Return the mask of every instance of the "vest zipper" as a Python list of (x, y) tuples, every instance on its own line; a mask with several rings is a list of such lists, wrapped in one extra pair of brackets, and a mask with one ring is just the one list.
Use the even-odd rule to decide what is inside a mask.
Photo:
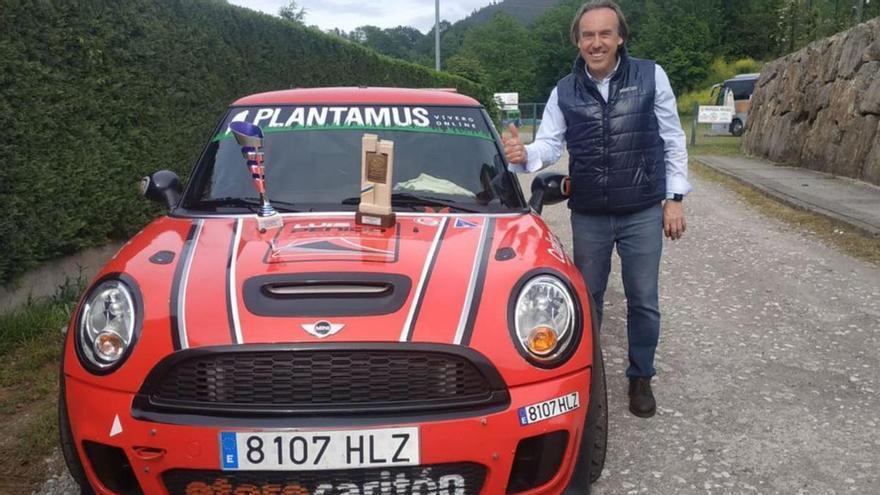
[(603, 188), (604, 196), (604, 206), (606, 210), (609, 208), (609, 196), (608, 185), (610, 181), (609, 170), (610, 153), (609, 151), (610, 147), (609, 108), (610, 98), (613, 96), (614, 82), (609, 80), (608, 95), (607, 99), (602, 99), (600, 93), (600, 99), (603, 103), (603, 127), (604, 149), (604, 156), (603, 163), (605, 179), (605, 187)]

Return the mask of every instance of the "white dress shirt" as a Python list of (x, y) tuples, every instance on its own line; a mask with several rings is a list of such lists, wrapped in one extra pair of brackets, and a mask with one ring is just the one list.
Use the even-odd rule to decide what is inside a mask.
[[(660, 65), (655, 64), (655, 92), (654, 111), (658, 123), (660, 136), (664, 143), (664, 154), (665, 158), (667, 198), (671, 198), (673, 194), (687, 195), (692, 188), (687, 178), (688, 171), (686, 137), (680, 123), (674, 94), (667, 75)], [(533, 143), (525, 146), (527, 153), (527, 162), (523, 164), (509, 164), (509, 171), (520, 173), (534, 173), (557, 162), (561, 158), (564, 148), (565, 120), (559, 105), (555, 86), (550, 95), (544, 110), (541, 123)], [(619, 58), (615, 70), (602, 80), (595, 79), (585, 68), (588, 77), (595, 82), (602, 97), (607, 102), (610, 82), (619, 65)]]

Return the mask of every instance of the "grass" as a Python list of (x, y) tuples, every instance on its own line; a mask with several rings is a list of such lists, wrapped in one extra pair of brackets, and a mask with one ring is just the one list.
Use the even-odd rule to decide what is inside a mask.
[(710, 129), (710, 125), (706, 124), (699, 124), (697, 128), (698, 134), (696, 137), (697, 145), (691, 145), (691, 130), (693, 123), (693, 116), (682, 117), (682, 125), (687, 137), (688, 147), (688, 151), (690, 155), (722, 155), (727, 156), (742, 155), (741, 146), (742, 139), (728, 134), (717, 136), (707, 136), (706, 134)]
[[(0, 357), (8, 354), (35, 340), (40, 340), (50, 327), (55, 326), (55, 331), (60, 331), (62, 322), (69, 314), (69, 310), (66, 306), (54, 303), (36, 302), (27, 305), (8, 314), (0, 315)], [(2, 386), (6, 369), (0, 372), (0, 386)]]
[[(36, 464), (33, 460), (40, 459), (52, 453), (59, 441), (57, 425), (57, 416), (56, 403), (53, 399), (44, 407), (38, 408), (22, 430), (17, 436), (17, 447), (16, 452), (20, 459), (26, 460), (25, 465), (32, 466)], [(41, 482), (46, 472), (42, 469), (37, 470), (41, 476), (35, 481)]]
[(11, 493), (25, 493), (47, 478), (46, 465), (42, 460), (52, 454), (58, 443), (56, 411), (60, 355), (63, 339), (62, 327), (68, 323), (75, 308), (77, 299), (86, 282), (81, 276), (66, 282), (57, 288), (55, 295), (49, 298), (33, 300), (10, 313), (0, 315), (0, 359), (4, 363), (0, 370), (0, 481), (0, 492), (7, 490)]

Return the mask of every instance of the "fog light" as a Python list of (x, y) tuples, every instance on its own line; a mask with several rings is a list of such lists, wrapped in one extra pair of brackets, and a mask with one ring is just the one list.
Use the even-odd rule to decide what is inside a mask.
[(559, 471), (568, 442), (568, 432), (560, 430), (521, 440), (518, 445), (515, 453), (506, 493), (511, 494), (532, 490), (549, 482)]
[(105, 330), (98, 335), (94, 344), (96, 354), (101, 358), (107, 361), (116, 361), (123, 353), (125, 344), (122, 338), (115, 332), (109, 330)]
[(129, 495), (143, 495), (144, 492), (138, 482), (131, 465), (125, 453), (121, 448), (90, 441), (83, 441), (83, 447), (93, 471), (103, 485), (113, 493)]
[(540, 326), (533, 329), (530, 333), (528, 339), (528, 345), (530, 350), (536, 355), (543, 356), (550, 354), (555, 350), (558, 342), (558, 338), (557, 334), (552, 328)]

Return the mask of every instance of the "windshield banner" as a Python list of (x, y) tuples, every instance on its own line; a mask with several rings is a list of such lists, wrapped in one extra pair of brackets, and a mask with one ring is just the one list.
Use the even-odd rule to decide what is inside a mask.
[(228, 127), (231, 122), (247, 122), (261, 127), (265, 134), (294, 131), (337, 130), (378, 131), (382, 130), (452, 134), (490, 140), (494, 139), (479, 108), (398, 106), (362, 106), (286, 106), (239, 108), (232, 109), (220, 133), (213, 140), (218, 141), (233, 137)]

